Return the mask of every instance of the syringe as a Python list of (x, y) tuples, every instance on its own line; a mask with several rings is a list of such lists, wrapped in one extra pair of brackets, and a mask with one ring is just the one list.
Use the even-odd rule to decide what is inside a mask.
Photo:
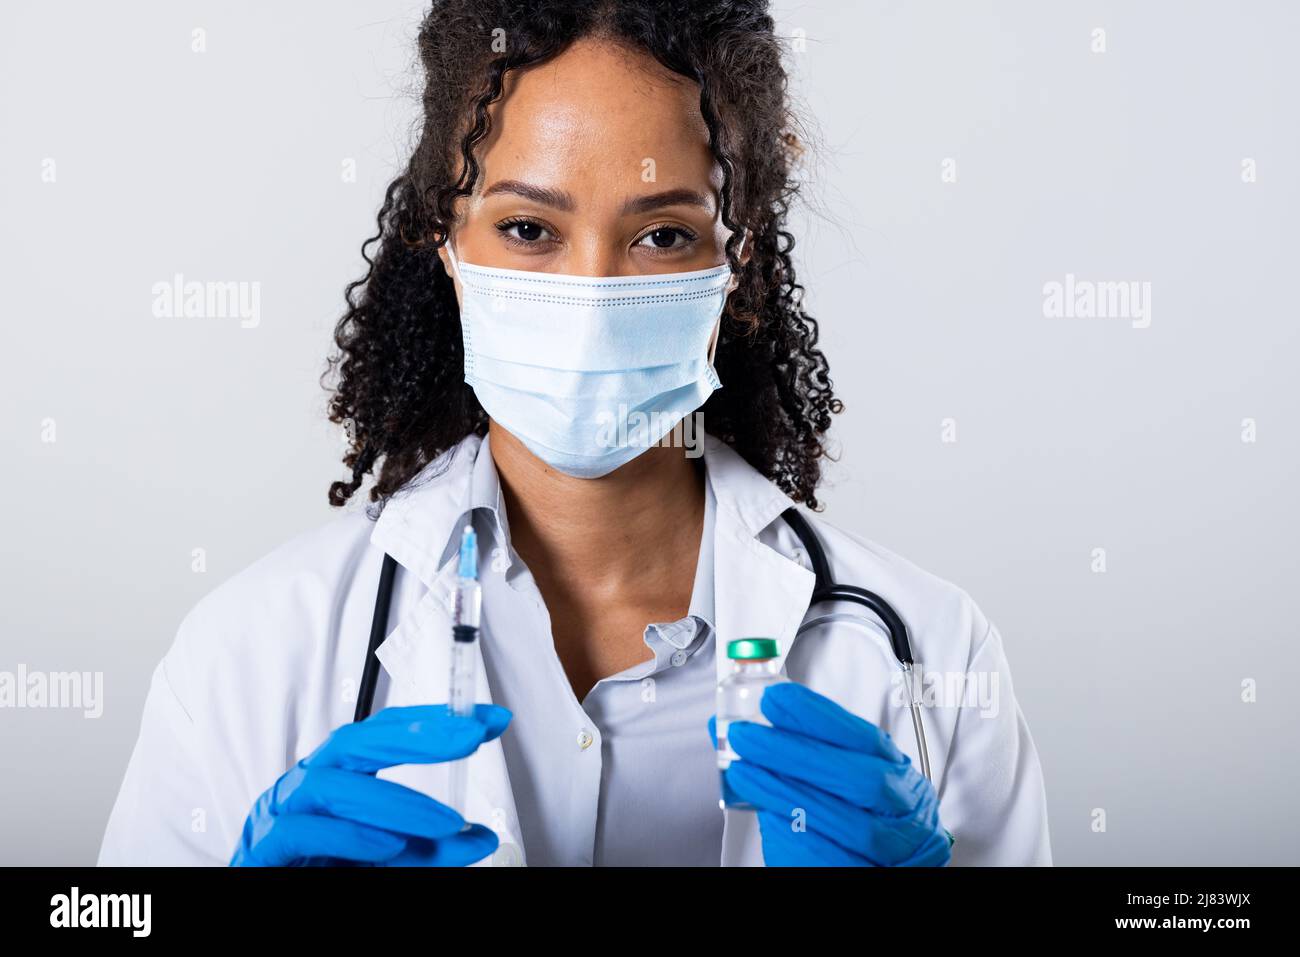
[[(448, 710), (456, 716), (473, 717), (476, 692), (476, 661), (481, 602), (481, 589), (477, 580), (478, 564), (477, 540), (473, 528), (467, 525), (463, 531), (459, 557), (458, 579), (454, 602)], [(464, 815), (468, 759), (460, 759), (451, 763), (449, 770), (451, 807)]]

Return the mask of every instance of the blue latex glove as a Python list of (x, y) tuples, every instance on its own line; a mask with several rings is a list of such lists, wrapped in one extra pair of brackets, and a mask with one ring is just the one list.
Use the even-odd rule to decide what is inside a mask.
[(393, 765), (450, 761), (471, 755), (480, 744), (498, 737), (510, 722), (512, 712), (495, 705), (476, 705), (473, 718), (450, 715), (445, 704), (385, 708), (364, 720), (339, 727), (311, 755), (299, 761), (257, 799), (247, 818), (231, 866), (335, 865), (466, 866), (495, 852), (499, 841), (492, 830), (476, 823), (463, 832), (461, 814), (420, 792), (376, 776), (376, 771)]
[[(949, 861), (951, 841), (939, 822), (938, 799), (933, 787), (881, 729), (802, 685), (788, 682), (767, 687), (759, 704), (771, 727), (743, 720), (729, 724), (728, 743), (740, 757), (723, 773), (736, 798), (756, 805), (765, 863), (769, 866), (943, 866)], [(710, 718), (709, 729), (716, 747), (716, 719)]]

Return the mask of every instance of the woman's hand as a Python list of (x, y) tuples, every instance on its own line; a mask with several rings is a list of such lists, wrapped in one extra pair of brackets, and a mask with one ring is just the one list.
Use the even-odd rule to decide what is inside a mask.
[[(756, 806), (765, 864), (772, 866), (943, 866), (950, 860), (950, 838), (939, 822), (937, 793), (884, 731), (800, 684), (787, 682), (766, 687), (759, 707), (772, 726), (740, 721), (728, 725), (728, 743), (740, 757), (723, 773), (735, 796)], [(716, 740), (715, 722), (711, 718), (710, 731)]]
[(507, 708), (477, 704), (473, 718), (450, 715), (445, 704), (385, 708), (362, 721), (339, 727), (309, 756), (299, 761), (258, 798), (247, 818), (231, 866), (340, 865), (361, 864), (395, 866), (467, 866), (495, 852), (499, 840), (489, 828), (476, 824), (464, 828), (462, 815), (412, 788), (375, 777), (379, 769), (400, 764), (441, 762), (468, 757), (481, 744), (500, 736), (512, 717)]

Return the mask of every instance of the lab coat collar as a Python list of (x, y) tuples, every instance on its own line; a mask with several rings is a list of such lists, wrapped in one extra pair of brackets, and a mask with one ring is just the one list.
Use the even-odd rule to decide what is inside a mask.
[[(484, 435), (475, 456), (470, 478), (468, 510), (485, 515), (493, 540), (490, 545), (501, 550), (493, 559), (504, 564), (497, 567), (504, 572), (511, 565), (509, 531), (501, 484), (490, 449), (491, 435)], [(459, 539), (453, 526), (447, 546), (445, 557), (454, 549), (458, 551)]]
[[(479, 507), (492, 513), (496, 529), (504, 536), (500, 485), (490, 455), (490, 439), (471, 434), (433, 461), (387, 502), (370, 539), (428, 586), (455, 551), (459, 539), (455, 535), (459, 520)], [(725, 443), (706, 433), (702, 441), (706, 469), (719, 514), (752, 537), (757, 536), (792, 504), (784, 494)]]
[(704, 459), (717, 504), (721, 510), (729, 510), (751, 536), (757, 536), (787, 508), (793, 504), (790, 499), (727, 444), (711, 435), (705, 434), (703, 439)]
[(389, 500), (372, 530), (371, 543), (389, 554), (430, 589), (458, 553), (461, 529), (475, 511), (485, 514), (495, 541), (490, 544), (500, 547), (508, 563), (509, 546), (500, 483), (490, 453), (489, 438), (471, 434), (431, 463)]
[(715, 549), (716, 666), (719, 682), (732, 671), (725, 649), (730, 641), (750, 637), (771, 637), (778, 643), (778, 668), (783, 666), (808, 608), (816, 579), (812, 572), (758, 539), (793, 502), (728, 445), (708, 435), (704, 443), (708, 475), (716, 496)]
[[(707, 478), (714, 497), (711, 571), (713, 599), (708, 618), (716, 633), (717, 669), (719, 680), (731, 671), (725, 648), (730, 640), (747, 637), (773, 637), (779, 645), (778, 665), (783, 665), (812, 594), (814, 578), (811, 572), (757, 539), (793, 502), (727, 444), (705, 433), (702, 444)], [(475, 508), (489, 512), (501, 547), (500, 560), (508, 560), (509, 550), (501, 508), (501, 494), (487, 439), (472, 434), (437, 459), (389, 500), (371, 535), (372, 544), (385, 551), (429, 589), (449, 597), (455, 578), (456, 529)]]

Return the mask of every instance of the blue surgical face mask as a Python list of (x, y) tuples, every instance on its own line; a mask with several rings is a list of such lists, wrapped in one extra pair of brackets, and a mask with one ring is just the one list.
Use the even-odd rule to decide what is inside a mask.
[(698, 271), (627, 277), (588, 277), (485, 267), (457, 261), (449, 243), (446, 251), (460, 281), (465, 376), (487, 414), (550, 466), (572, 476), (591, 478), (607, 475), (661, 440), (678, 422), (699, 408), (721, 383), (711, 362), (710, 344), (730, 288), (731, 268), (727, 265)]

